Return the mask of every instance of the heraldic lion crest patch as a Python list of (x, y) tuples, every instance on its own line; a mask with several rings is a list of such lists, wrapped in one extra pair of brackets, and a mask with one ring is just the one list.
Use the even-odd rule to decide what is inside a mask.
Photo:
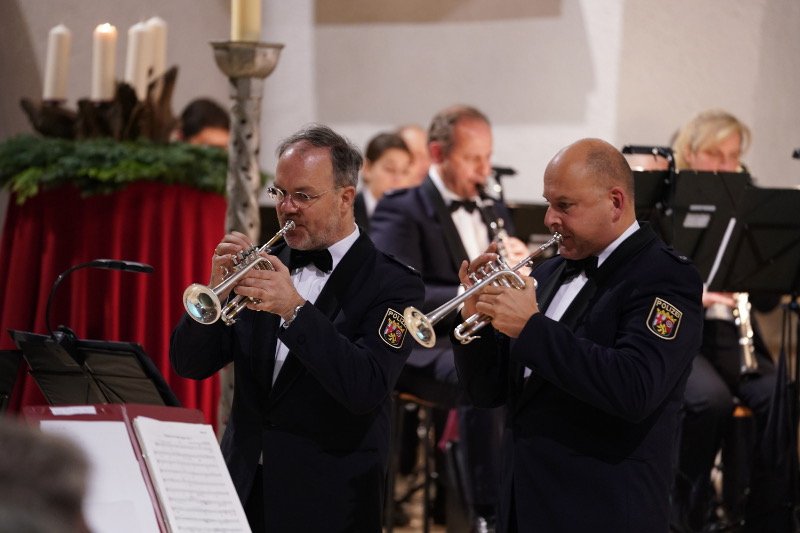
[(661, 298), (656, 297), (647, 319), (647, 328), (657, 336), (666, 340), (671, 340), (676, 337), (682, 316), (682, 312), (674, 306)]
[(389, 308), (379, 328), (379, 336), (385, 343), (394, 348), (399, 348), (402, 346), (407, 329), (405, 324), (403, 314)]

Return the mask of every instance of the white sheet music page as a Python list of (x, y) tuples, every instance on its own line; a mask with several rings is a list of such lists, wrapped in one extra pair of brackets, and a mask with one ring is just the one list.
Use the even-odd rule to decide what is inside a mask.
[(162, 421), (140, 416), (134, 419), (133, 424), (155, 487), (168, 529), (173, 533), (188, 532), (251, 532), (242, 506), (234, 487), (211, 426), (203, 424)]
[[(159, 528), (155, 511), (130, 439), (125, 423), (121, 421), (45, 419), (39, 423), (42, 430), (61, 434), (75, 441), (87, 455), (91, 464), (88, 492), (84, 505), (84, 509), (91, 531), (97, 533), (159, 533)], [(92, 405), (73, 408), (51, 408), (53, 414), (62, 416), (97, 413)]]

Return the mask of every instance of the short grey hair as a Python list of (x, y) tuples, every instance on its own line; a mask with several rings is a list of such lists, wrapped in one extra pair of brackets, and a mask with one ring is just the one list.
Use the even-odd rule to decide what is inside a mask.
[(304, 142), (316, 147), (329, 148), (333, 170), (335, 186), (340, 187), (352, 186), (357, 187), (358, 177), (363, 161), (362, 155), (357, 147), (347, 139), (326, 125), (314, 123), (307, 126), (282, 141), (278, 146), (277, 154), (279, 158), (293, 145)]

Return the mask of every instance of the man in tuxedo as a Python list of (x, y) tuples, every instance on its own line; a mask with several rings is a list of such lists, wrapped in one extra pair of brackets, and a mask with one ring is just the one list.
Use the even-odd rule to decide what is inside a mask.
[[(428, 312), (457, 296), (459, 291), (458, 268), (462, 260), (478, 256), (491, 240), (490, 223), (500, 217), (509, 232), (514, 233), (509, 211), (503, 203), (481, 194), (491, 170), (493, 139), (489, 119), (474, 107), (457, 105), (442, 110), (433, 118), (428, 132), (429, 152), (433, 163), (424, 182), (418, 187), (387, 193), (378, 204), (371, 221), (370, 233), (378, 248), (397, 257), (421, 273), (425, 286), (425, 301), (422, 311)], [(492, 517), (497, 499), (499, 436), (502, 430), (502, 413), (463, 407), (459, 414), (459, 442), (467, 463), (465, 495), (478, 519)], [(398, 390), (412, 393), (445, 409), (464, 404), (446, 329), (437, 328), (438, 338), (432, 349), (415, 346), (398, 384)], [(508, 238), (504, 244), (511, 261), (527, 254), (527, 249), (518, 239)], [(441, 494), (442, 488), (440, 483), (436, 495)]]
[[(275, 270), (252, 268), (238, 283), (233, 292), (251, 299), (232, 327), (221, 324), (201, 325), (184, 316), (173, 333), (170, 358), (179, 375), (204, 380), (230, 361), (235, 361), (235, 390), (230, 422), (220, 445), (253, 531), (343, 531), (380, 532), (390, 427), (390, 395), (411, 348), (402, 315), (405, 307), (421, 303), (424, 288), (418, 274), (377, 250), (366, 235), (360, 233), (354, 221), (353, 206), (361, 155), (350, 143), (326, 126), (312, 125), (280, 143), (274, 184), (268, 191), (275, 200), (280, 225), (293, 220), (295, 228), (285, 234), (285, 244), (266, 256)], [(232, 256), (250, 245), (241, 233), (227, 234), (213, 252), (211, 287), (222, 281), (224, 272), (233, 269)]]
[[(508, 406), (498, 532), (540, 531), (631, 533), (668, 531), (672, 457), (678, 412), (692, 360), (700, 346), (702, 321), (702, 282), (695, 268), (661, 241), (651, 228), (635, 220), (632, 172), (623, 156), (611, 145), (598, 139), (583, 139), (561, 150), (546, 167), (543, 194), (549, 204), (544, 224), (562, 235), (558, 256), (540, 264), (522, 290), (489, 285), (464, 303), (462, 318), (479, 311), (492, 319), (472, 344), (462, 345), (453, 339), (457, 368), (469, 396), (478, 406)], [(495, 256), (488, 253), (459, 269), (463, 285), (472, 286), (468, 273)]]

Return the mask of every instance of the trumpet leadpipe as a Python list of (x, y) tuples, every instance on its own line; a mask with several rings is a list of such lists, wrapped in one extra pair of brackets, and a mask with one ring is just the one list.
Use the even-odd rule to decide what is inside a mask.
[[(415, 341), (427, 348), (433, 347), (436, 341), (434, 326), (469, 298), (493, 284), (520, 289), (525, 287), (525, 282), (519, 275), (517, 271), (531, 262), (553, 244), (560, 242), (562, 237), (559, 233), (555, 233), (552, 237), (528, 256), (513, 267), (509, 268), (507, 264), (501, 260), (497, 262), (480, 267), (475, 275), (470, 277), (474, 284), (459, 295), (437, 308), (427, 315), (413, 307), (407, 307), (404, 311), (404, 317), (407, 327)], [(456, 327), (455, 336), (463, 345), (477, 338), (471, 335), (490, 322), (489, 318), (479, 313), (475, 313)]]

